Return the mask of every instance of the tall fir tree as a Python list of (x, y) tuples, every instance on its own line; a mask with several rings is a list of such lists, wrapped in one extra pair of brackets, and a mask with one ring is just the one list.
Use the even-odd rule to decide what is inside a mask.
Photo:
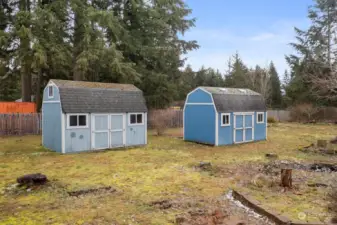
[(308, 16), (311, 21), (311, 24), (308, 30), (301, 30), (295, 27), (296, 35), (296, 42), (291, 44), (298, 54), (286, 56), (286, 59), (291, 68), (291, 76), (289, 86), (286, 90), (286, 95), (293, 103), (300, 102), (310, 102), (316, 104), (333, 105), (337, 105), (337, 91), (335, 87), (337, 84), (337, 53), (336, 49), (337, 43), (336, 39), (334, 38), (337, 34), (336, 28), (337, 24), (337, 5), (335, 0), (315, 0), (314, 5), (308, 9)]
[(269, 66), (270, 82), (271, 87), (270, 102), (272, 107), (274, 108), (278, 108), (282, 106), (282, 98), (281, 87), (281, 83), (277, 72), (275, 66), (273, 62), (271, 62)]

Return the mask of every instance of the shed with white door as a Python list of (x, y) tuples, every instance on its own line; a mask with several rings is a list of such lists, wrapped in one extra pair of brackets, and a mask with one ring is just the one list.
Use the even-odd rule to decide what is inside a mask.
[(219, 145), (228, 145), (263, 140), (267, 140), (267, 111), (264, 99), (260, 94), (248, 89), (213, 87), (198, 87), (187, 95), (184, 108), (184, 140), (218, 146)]
[(50, 80), (44, 90), (43, 96), (42, 113), (42, 140), (43, 146), (52, 150), (62, 153), (67, 153), (114, 148), (133, 146), (138, 146), (147, 144), (147, 109), (144, 97), (142, 91), (133, 85), (128, 84), (103, 83), (65, 80)]

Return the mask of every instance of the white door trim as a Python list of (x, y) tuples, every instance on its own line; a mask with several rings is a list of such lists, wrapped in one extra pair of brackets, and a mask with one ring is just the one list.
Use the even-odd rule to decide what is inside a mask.
[[(235, 144), (242, 143), (253, 142), (254, 140), (254, 132), (255, 128), (254, 117), (255, 113), (253, 112), (236, 112), (238, 113), (234, 113), (234, 118), (233, 135), (233, 141)], [(243, 127), (241, 128), (236, 128), (236, 116), (243, 116)], [(243, 141), (238, 142), (237, 140), (236, 142), (236, 130), (242, 130), (243, 132)], [(252, 118), (252, 127), (246, 127), (245, 122), (245, 116), (251, 116)], [(246, 140), (246, 131), (245, 133), (246, 128), (248, 129), (252, 129), (252, 140)]]

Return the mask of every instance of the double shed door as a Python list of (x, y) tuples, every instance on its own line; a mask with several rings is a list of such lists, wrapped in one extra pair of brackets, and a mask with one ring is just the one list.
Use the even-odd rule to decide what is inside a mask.
[(249, 142), (254, 140), (254, 113), (237, 113), (235, 114), (234, 115), (234, 142), (237, 143)]
[(120, 147), (125, 146), (125, 114), (93, 114), (92, 117), (92, 146), (93, 149), (103, 149)]

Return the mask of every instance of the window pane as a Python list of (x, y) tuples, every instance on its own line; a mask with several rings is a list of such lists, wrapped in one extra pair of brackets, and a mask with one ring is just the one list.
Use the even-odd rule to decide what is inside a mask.
[(48, 89), (49, 93), (49, 96), (53, 96), (53, 87), (51, 86), (50, 85)]
[(137, 114), (137, 123), (140, 124), (142, 123), (142, 114)]
[(223, 115), (222, 120), (222, 124), (227, 125), (229, 124), (229, 115)]
[(79, 126), (86, 126), (86, 116), (84, 115), (80, 115), (79, 118)]
[(77, 116), (74, 115), (69, 117), (70, 121), (70, 123), (69, 121), (70, 126), (77, 126), (78, 125), (77, 122)]
[(130, 117), (130, 124), (135, 124), (136, 122), (136, 115), (135, 114), (131, 114)]
[(263, 114), (258, 114), (258, 122), (263, 122)]

